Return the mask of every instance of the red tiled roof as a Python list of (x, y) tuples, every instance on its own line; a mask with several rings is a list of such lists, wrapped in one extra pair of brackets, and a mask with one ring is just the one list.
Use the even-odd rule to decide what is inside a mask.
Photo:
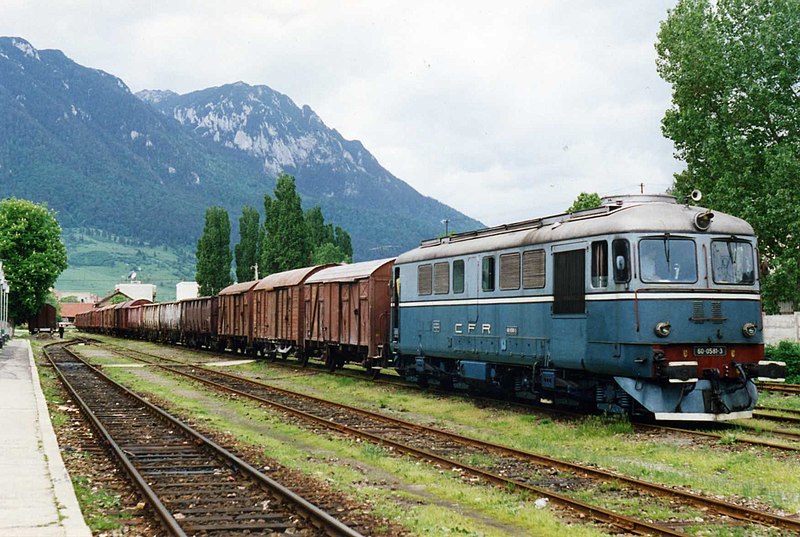
[(94, 304), (88, 303), (61, 303), (61, 313), (62, 317), (67, 317), (71, 318), (76, 316), (78, 314), (90, 311), (94, 308)]

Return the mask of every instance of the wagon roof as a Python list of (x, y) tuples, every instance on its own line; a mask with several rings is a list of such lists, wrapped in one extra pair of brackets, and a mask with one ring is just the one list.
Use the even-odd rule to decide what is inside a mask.
[[(417, 248), (399, 256), (396, 263), (404, 263), (504, 249), (602, 235), (632, 232), (673, 233), (699, 234), (693, 223), (696, 215), (708, 210), (700, 207), (677, 204), (671, 195), (641, 197), (635, 196), (622, 196), (619, 200), (612, 198), (602, 207), (572, 214), (563, 214), (464, 233), (444, 238), (425, 241)], [(714, 211), (714, 217), (706, 234), (712, 235), (717, 234), (752, 236), (754, 232), (751, 226), (742, 219), (727, 214)]]
[(272, 274), (259, 281), (253, 290), (263, 290), (268, 291), (277, 288), (297, 285), (304, 282), (308, 276), (314, 273), (327, 268), (337, 266), (334, 264), (327, 264), (310, 267), (306, 267), (273, 274)]
[(376, 260), (330, 267), (320, 271), (307, 278), (306, 283), (342, 282), (348, 282), (357, 280), (367, 278), (380, 268), (395, 261), (393, 257), (386, 259)]
[(258, 282), (258, 280), (252, 281), (237, 283), (231, 285), (221, 290), (219, 293), (220, 296), (225, 295), (231, 295), (244, 293), (252, 289)]
[(128, 308), (151, 303), (151, 301), (146, 299), (133, 299), (135, 300), (130, 300), (113, 305), (114, 309), (119, 309)]

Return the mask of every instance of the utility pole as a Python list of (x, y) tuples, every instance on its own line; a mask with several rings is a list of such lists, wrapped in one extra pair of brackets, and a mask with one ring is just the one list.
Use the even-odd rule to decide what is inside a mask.
[(449, 219), (444, 219), (440, 222), (444, 224), (445, 224), (445, 237), (447, 237), (449, 232)]
[(255, 264), (255, 265), (251, 267), (255, 272), (255, 280), (257, 280), (259, 279), (258, 272), (258, 263)]

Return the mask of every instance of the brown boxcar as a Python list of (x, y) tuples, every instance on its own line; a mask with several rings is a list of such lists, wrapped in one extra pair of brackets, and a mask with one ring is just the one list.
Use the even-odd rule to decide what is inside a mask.
[(210, 347), (217, 341), (218, 311), (218, 296), (181, 300), (180, 305), (181, 341), (186, 345), (192, 347)]
[(55, 306), (48, 304), (43, 304), (41, 308), (36, 315), (28, 320), (28, 329), (30, 333), (45, 332), (50, 332), (55, 331), (57, 327), (56, 316), (56, 310)]
[(277, 352), (285, 355), (293, 349), (300, 358), (304, 355), (304, 308), (303, 289), (302, 285), (309, 276), (321, 270), (336, 265), (328, 264), (297, 269), (269, 275), (257, 283), (252, 292), (253, 308), (253, 345), (256, 351), (274, 357)]
[(305, 341), (306, 351), (313, 349), (324, 358), (329, 368), (341, 367), (346, 362), (360, 362), (364, 367), (378, 370), (388, 356), (388, 337), (391, 296), (389, 283), (394, 259), (384, 259), (327, 268), (307, 277), (304, 287), (305, 311)]
[(229, 348), (234, 352), (250, 352), (252, 348), (252, 290), (258, 282), (257, 280), (233, 284), (220, 291), (218, 299), (218, 343), (221, 348)]

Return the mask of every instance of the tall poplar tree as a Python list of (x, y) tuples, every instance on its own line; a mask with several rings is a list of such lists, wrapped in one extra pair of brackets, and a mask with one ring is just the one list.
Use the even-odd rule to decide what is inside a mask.
[(261, 232), (259, 223), (260, 217), (258, 211), (254, 207), (247, 206), (242, 209), (242, 214), (239, 220), (239, 230), (240, 238), (239, 242), (235, 247), (236, 274), (238, 282), (250, 281), (256, 279), (256, 267), (259, 260), (260, 240)]
[(264, 266), (264, 275), (298, 268), (310, 265), (312, 260), (312, 252), (300, 197), (296, 192), (295, 179), (291, 176), (282, 173), (277, 180), (273, 200), (269, 195), (265, 195), (265, 235), (263, 240), (260, 267)]
[(230, 223), (227, 211), (221, 207), (209, 207), (206, 211), (205, 226), (201, 237), (198, 242), (196, 254), (197, 260), (196, 280), (200, 287), (200, 295), (205, 296), (211, 296), (216, 294), (221, 290), (232, 283), (231, 276), (231, 270), (232, 256), (230, 250)]

